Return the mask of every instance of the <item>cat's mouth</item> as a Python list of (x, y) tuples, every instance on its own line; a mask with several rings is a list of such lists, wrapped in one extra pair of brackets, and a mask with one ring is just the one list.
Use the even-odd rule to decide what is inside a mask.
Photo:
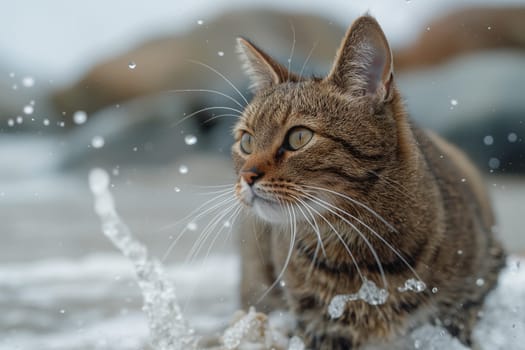
[(242, 203), (249, 207), (259, 217), (266, 221), (274, 223), (282, 223), (286, 222), (290, 219), (286, 213), (281, 203), (276, 199), (270, 198), (255, 187), (250, 186), (241, 178), (240, 185), (239, 198)]

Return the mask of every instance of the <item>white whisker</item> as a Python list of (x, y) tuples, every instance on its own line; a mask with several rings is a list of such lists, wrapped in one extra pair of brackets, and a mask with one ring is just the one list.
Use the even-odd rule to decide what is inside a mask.
[(356, 260), (347, 243), (346, 243), (341, 235), (335, 227), (317, 210), (303, 201), (299, 198), (296, 197), (297, 200), (302, 201), (303, 205), (307, 206), (308, 207), (320, 217), (321, 217), (326, 224), (330, 227), (349, 255), (352, 261), (355, 266), (358, 273), (363, 283), (364, 283), (365, 280), (363, 275), (358, 265)]
[(299, 75), (302, 80), (303, 76), (304, 75), (302, 75), (306, 66), (314, 51), (318, 44), (318, 41), (316, 41), (313, 45), (303, 64), (301, 69)]
[[(235, 197), (223, 199), (226, 195), (230, 195), (233, 193), (228, 192), (217, 196), (200, 206), (187, 216), (179, 222), (184, 221), (191, 217), (200, 210), (207, 205), (212, 203), (217, 200), (221, 200), (220, 202), (215, 204), (201, 212), (193, 218), (193, 222), (197, 220), (201, 217), (216, 209), (220, 206), (227, 204), (237, 199)], [(189, 229), (187, 225), (181, 232), (176, 239), (171, 242), (163, 256), (161, 261), (165, 261), (175, 246), (178, 242), (184, 235)]]
[(190, 118), (202, 112), (208, 111), (211, 110), (222, 109), (236, 112), (242, 115), (242, 111), (238, 109), (230, 107), (224, 106), (210, 106), (212, 107), (207, 107), (203, 108), (191, 113), (188, 115), (184, 117), (176, 123), (171, 126), (175, 127), (179, 125)]
[(407, 261), (397, 249), (391, 245), (388, 241), (372, 228), (367, 224), (360, 219), (353, 215), (325, 201), (321, 199), (317, 199), (317, 200), (324, 204), (350, 217), (355, 220), (366, 228), (376, 237), (391, 250), (394, 254), (400, 258), (400, 259), (410, 270), (417, 278), (417, 279), (421, 280), (418, 274), (415, 270)]
[(370, 241), (366, 237), (354, 224), (339, 214), (328, 206), (319, 201), (323, 201), (307, 193), (303, 193), (311, 200), (316, 204), (322, 207), (331, 213), (339, 218), (344, 222), (348, 224), (352, 228), (353, 228), (363, 240), (368, 247), (374, 258), (377, 264), (380, 271), (381, 276), (385, 288), (388, 286), (382, 265), (378, 255)]
[(177, 93), (182, 92), (203, 92), (216, 94), (224, 97), (233, 102), (237, 105), (242, 108), (246, 107), (243, 105), (238, 101), (234, 98), (229, 95), (216, 90), (206, 89), (174, 89), (172, 90), (167, 90), (167, 92), (173, 92)]
[(295, 28), (292, 22), (290, 20), (289, 24), (290, 24), (293, 36), (293, 40), (291, 49), (290, 56), (288, 60), (288, 70), (287, 74), (288, 74), (287, 80), (291, 79), (290, 78), (290, 76), (291, 64), (295, 49), (296, 41), (296, 33)]
[(247, 105), (249, 103), (245, 96), (241, 93), (239, 89), (233, 84), (231, 80), (230, 80), (216, 69), (202, 62), (195, 60), (189, 59), (188, 61), (192, 63), (200, 65), (212, 71), (218, 75), (228, 83), (240, 96), (244, 101)]
[(304, 185), (304, 187), (327, 192), (338, 196), (348, 200), (354, 204), (355, 204), (363, 208), (369, 212), (380, 220), (390, 229), (395, 232), (397, 232), (397, 230), (393, 225), (388, 222), (380, 215), (375, 211), (366, 205), (350, 197), (338, 192), (324, 188), (313, 186)]
[(289, 203), (285, 203), (287, 212), (289, 217), (290, 225), (291, 236), (290, 243), (287, 256), (285, 260), (284, 264), (280, 272), (271, 286), (267, 288), (267, 289), (258, 300), (257, 303), (263, 300), (268, 294), (281, 280), (291, 259), (293, 252), (294, 245), (296, 236), (295, 213)]
[(212, 121), (213, 120), (223, 117), (231, 117), (240, 118), (241, 116), (236, 114), (232, 114), (226, 113), (227, 114), (222, 114), (211, 117), (203, 122), (203, 124), (206, 124)]

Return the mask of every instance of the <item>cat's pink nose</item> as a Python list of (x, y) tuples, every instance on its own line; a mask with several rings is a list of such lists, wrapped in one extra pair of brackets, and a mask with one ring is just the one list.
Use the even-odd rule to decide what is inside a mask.
[(253, 167), (248, 170), (244, 171), (245, 170), (241, 171), (240, 175), (244, 180), (247, 184), (251, 186), (257, 179), (261, 178), (264, 174), (264, 173), (260, 171), (255, 167)]

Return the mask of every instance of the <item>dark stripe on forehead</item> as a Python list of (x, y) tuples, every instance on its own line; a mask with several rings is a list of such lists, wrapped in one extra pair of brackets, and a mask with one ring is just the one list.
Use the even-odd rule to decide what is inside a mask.
[(281, 126), (285, 126), (291, 114), (292, 108), (292, 107), (291, 103), (289, 103), (286, 108), (286, 110), (279, 123)]
[(354, 146), (345, 140), (333, 135), (317, 132), (322, 136), (331, 140), (339, 144), (349, 153), (357, 159), (373, 161), (379, 161), (385, 158), (385, 154), (366, 154), (359, 150)]
[(257, 111), (252, 119), (252, 124), (254, 128), (258, 128), (262, 122), (264, 124), (270, 120), (277, 110), (281, 107), (279, 104), (275, 104), (273, 99), (268, 96), (261, 105)]

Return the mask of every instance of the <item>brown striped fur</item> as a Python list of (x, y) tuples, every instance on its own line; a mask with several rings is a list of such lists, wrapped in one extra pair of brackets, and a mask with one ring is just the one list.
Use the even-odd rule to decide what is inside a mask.
[[(238, 197), (247, 206), (246, 215), (238, 228), (242, 247), (242, 302), (245, 307), (255, 304), (265, 312), (277, 307), (290, 307), (297, 319), (297, 331), (312, 349), (353, 349), (369, 344), (385, 342), (426, 321), (440, 323), (465, 344), (471, 344), (470, 336), (485, 295), (495, 286), (499, 269), (504, 265), (504, 252), (492, 233), (494, 222), (488, 197), (478, 173), (462, 153), (436, 135), (421, 130), (408, 119), (393, 77), (392, 54), (382, 30), (371, 16), (363, 16), (354, 22), (344, 38), (331, 71), (326, 78), (304, 78), (291, 73), (247, 40), (239, 39), (240, 52), (253, 84), (255, 96), (245, 110), (234, 131), (236, 140), (232, 152), (236, 171), (239, 176), (236, 188)], [(331, 319), (326, 309), (334, 295), (356, 293), (362, 283), (356, 264), (367, 279), (383, 287), (382, 267), (390, 295), (385, 304), (373, 306), (361, 301), (349, 302), (341, 319)], [(291, 130), (299, 126), (313, 131), (313, 138), (301, 149), (291, 150), (287, 143)], [(428, 288), (422, 293), (400, 292), (396, 289), (415, 276), (409, 264)], [(253, 150), (249, 155), (241, 149), (240, 140), (245, 131), (252, 135)], [(268, 290), (283, 270), (283, 284)], [(379, 264), (358, 230), (369, 241), (380, 260)], [(325, 205), (314, 204), (309, 195), (324, 201)], [(319, 233), (326, 255), (319, 249)], [(388, 241), (400, 255), (383, 242)], [(475, 283), (480, 277), (484, 282), (481, 286)], [(350, 197), (360, 205), (338, 194)], [(292, 231), (297, 233), (292, 243)], [(341, 216), (333, 215), (338, 209)]]

